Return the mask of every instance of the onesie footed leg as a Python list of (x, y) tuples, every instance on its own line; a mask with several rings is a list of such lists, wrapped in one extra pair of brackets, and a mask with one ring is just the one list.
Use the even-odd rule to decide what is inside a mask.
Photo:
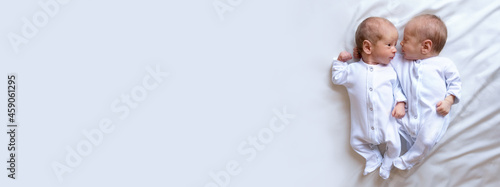
[(393, 164), (395, 165), (393, 166), (401, 170), (406, 170), (411, 168), (411, 166), (410, 166), (406, 163), (405, 162), (401, 157), (398, 157), (398, 158), (394, 160)]
[(365, 167), (362, 175), (366, 175), (374, 171), (381, 165), (382, 161), (382, 156), (379, 149), (377, 145), (376, 145), (365, 143), (366, 141), (359, 140), (353, 139), (355, 140), (351, 140), (351, 145), (354, 150), (363, 157), (365, 158), (366, 162)]
[(381, 168), (380, 166), (379, 174), (381, 178), (385, 180), (389, 178), (392, 167), (391, 167), (388, 169), (382, 166)]
[(367, 160), (363, 175), (366, 175), (374, 171), (382, 164), (382, 160), (381, 156), (377, 156), (376, 158)]
[(384, 160), (380, 168), (379, 173), (380, 177), (384, 179), (384, 180), (389, 178), (393, 163), (392, 159), (387, 158), (387, 154), (384, 158)]

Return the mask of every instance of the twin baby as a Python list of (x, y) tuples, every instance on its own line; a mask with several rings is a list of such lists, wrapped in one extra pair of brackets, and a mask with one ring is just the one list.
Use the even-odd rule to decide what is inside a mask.
[[(443, 21), (435, 15), (425, 14), (412, 18), (404, 28), (404, 37), (400, 43), (402, 48), (402, 55), (397, 53), (396, 45), (398, 38), (398, 32), (395, 26), (386, 19), (378, 17), (371, 17), (364, 20), (358, 27), (355, 34), (356, 47), (353, 53), (361, 55), (360, 61), (349, 64), (345, 63), (353, 57), (347, 52), (341, 52), (337, 60), (334, 60), (332, 68), (332, 80), (334, 84), (345, 86), (348, 92), (351, 108), (351, 131), (350, 144), (355, 151), (366, 159), (364, 176), (380, 167), (379, 174), (383, 179), (387, 179), (393, 166), (401, 170), (410, 169), (425, 157), (442, 137), (447, 128), (449, 123), (447, 115), (452, 105), (460, 101), (461, 83), (457, 68), (450, 59), (438, 56), (447, 41), (447, 28)], [(409, 149), (401, 155), (401, 143), (405, 143)], [(383, 156), (377, 145), (384, 144), (386, 149)]]

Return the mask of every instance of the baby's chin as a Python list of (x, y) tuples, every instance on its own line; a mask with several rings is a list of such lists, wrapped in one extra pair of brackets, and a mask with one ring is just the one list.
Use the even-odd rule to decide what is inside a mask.
[(416, 59), (412, 58), (405, 53), (403, 53), (403, 55), (404, 59), (409, 60), (414, 60)]
[(386, 65), (390, 64), (390, 61), (384, 61), (379, 63), (381, 65)]

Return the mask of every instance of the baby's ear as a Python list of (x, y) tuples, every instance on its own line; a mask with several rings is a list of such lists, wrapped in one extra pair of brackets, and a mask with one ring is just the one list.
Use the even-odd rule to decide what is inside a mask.
[(372, 44), (370, 41), (366, 40), (364, 40), (362, 44), (362, 48), (363, 52), (367, 54), (371, 54)]
[(423, 54), (427, 54), (431, 53), (432, 49), (432, 45), (433, 45), (432, 41), (428, 39), (427, 39), (423, 41), (422, 44), (421, 53)]

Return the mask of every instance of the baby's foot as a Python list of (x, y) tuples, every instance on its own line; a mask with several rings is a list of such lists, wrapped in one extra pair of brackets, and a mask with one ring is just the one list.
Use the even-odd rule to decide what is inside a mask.
[(392, 167), (388, 169), (387, 169), (382, 166), (381, 168), (380, 166), (379, 174), (384, 180), (389, 178)]
[(395, 167), (401, 170), (405, 170), (411, 168), (401, 159), (403, 158), (399, 157), (393, 161), (393, 163), (394, 167)]
[(363, 175), (366, 175), (376, 170), (382, 163), (382, 159), (381, 157), (377, 157), (377, 160), (368, 160), (366, 163), (365, 169)]

